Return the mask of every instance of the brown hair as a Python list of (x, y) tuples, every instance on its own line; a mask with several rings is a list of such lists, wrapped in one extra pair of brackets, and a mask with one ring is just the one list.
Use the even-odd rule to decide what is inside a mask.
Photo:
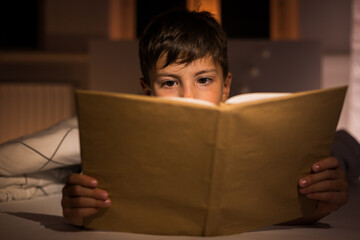
[(228, 73), (227, 46), (227, 38), (225, 33), (220, 25), (209, 12), (199, 12), (183, 10), (172, 10), (159, 15), (152, 20), (145, 30), (140, 39), (139, 46), (139, 54), (141, 70), (146, 84), (150, 84), (149, 73), (150, 69), (154, 67), (160, 56), (166, 53), (166, 62), (163, 68), (173, 63), (185, 64), (189, 64), (193, 61), (207, 56), (211, 56), (214, 62), (219, 63), (222, 68), (224, 80)]

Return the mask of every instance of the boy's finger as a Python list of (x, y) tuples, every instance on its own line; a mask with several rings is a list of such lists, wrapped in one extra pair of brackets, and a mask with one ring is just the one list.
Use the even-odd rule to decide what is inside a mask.
[(313, 164), (312, 168), (313, 172), (317, 172), (329, 169), (335, 169), (339, 167), (339, 163), (338, 159), (337, 159), (333, 157), (328, 157), (330, 158), (325, 158), (318, 162), (314, 164)]
[(72, 173), (68, 178), (67, 184), (74, 185), (81, 185), (85, 187), (91, 187), (93, 188), (97, 186), (98, 182), (96, 179), (89, 176), (76, 173)]
[(327, 202), (332, 202), (330, 203), (338, 204), (346, 202), (347, 196), (346, 192), (342, 191), (340, 192), (326, 192), (307, 194), (306, 196), (311, 199)]
[(321, 181), (330, 180), (340, 179), (344, 179), (344, 173), (341, 169), (338, 169), (334, 170), (326, 170), (316, 173), (306, 176), (299, 180), (299, 186), (302, 188), (304, 188)]
[(110, 198), (104, 201), (102, 200), (97, 200), (93, 198), (79, 197), (77, 198), (63, 198), (61, 203), (63, 208), (106, 208), (110, 206), (111, 204)]
[(109, 196), (107, 192), (101, 189), (97, 188), (90, 188), (84, 187), (80, 185), (66, 185), (63, 189), (63, 196), (76, 197), (87, 197), (101, 200), (105, 200), (108, 199)]
[(337, 179), (339, 180), (331, 180), (323, 181), (313, 184), (306, 188), (301, 188), (299, 189), (300, 193), (305, 194), (315, 193), (322, 192), (342, 191), (343, 191), (347, 189), (347, 185), (346, 181)]

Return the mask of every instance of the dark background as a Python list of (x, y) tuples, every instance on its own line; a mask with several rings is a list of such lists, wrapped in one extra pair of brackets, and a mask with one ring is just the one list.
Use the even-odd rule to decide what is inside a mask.
[[(10, 1), (2, 1), (0, 4), (0, 50), (40, 50), (42, 47), (44, 24), (44, 8), (45, 1), (41, 0), (27, 0), (25, 1), (14, 0)], [(222, 25), (229, 38), (259, 39), (269, 39), (269, 0), (236, 1), (236, 7), (234, 7), (234, 1), (224, 0), (221, 6)], [(186, 9), (186, 0), (158, 0), (154, 1), (144, 0), (137, 0), (137, 37), (139, 37), (151, 18), (164, 11), (174, 8)]]

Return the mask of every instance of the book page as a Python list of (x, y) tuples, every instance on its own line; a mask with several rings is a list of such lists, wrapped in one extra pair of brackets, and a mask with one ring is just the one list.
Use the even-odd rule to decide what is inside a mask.
[(225, 101), (226, 104), (236, 104), (241, 103), (258, 100), (273, 98), (278, 97), (286, 96), (290, 94), (291, 93), (245, 93), (247, 94), (242, 94), (234, 96), (230, 98)]
[(217, 153), (218, 158), (215, 163), (218, 171), (214, 176), (218, 176), (219, 182), (216, 193), (218, 208), (211, 206), (219, 211), (214, 211), (213, 223), (206, 231), (207, 235), (225, 235), (254, 229), (258, 227), (284, 222), (312, 214), (316, 206), (316, 201), (308, 199), (298, 193), (298, 182), (301, 177), (311, 174), (311, 166), (316, 162), (330, 155), (334, 135), (345, 95), (346, 88), (341, 87), (332, 89), (310, 91), (291, 94), (277, 98), (272, 98), (267, 101), (259, 101), (255, 103), (234, 105), (231, 111), (227, 111), (221, 116), (218, 139), (220, 146)]
[(211, 102), (199, 99), (192, 98), (176, 97), (161, 97), (161, 98), (174, 101), (190, 103), (197, 104), (201, 105), (212, 106), (216, 107), (217, 105)]
[(109, 209), (103, 209), (97, 214), (86, 219), (84, 223), (86, 227), (127, 232), (155, 234), (186, 235), (203, 235), (204, 224), (208, 209), (209, 194), (216, 137), (217, 120), (220, 113), (217, 109), (203, 105), (193, 104), (152, 97), (96, 93), (92, 92), (87, 93), (77, 95), (78, 105), (81, 152), (84, 173), (99, 180), (99, 188), (105, 189), (109, 193), (112, 203)]

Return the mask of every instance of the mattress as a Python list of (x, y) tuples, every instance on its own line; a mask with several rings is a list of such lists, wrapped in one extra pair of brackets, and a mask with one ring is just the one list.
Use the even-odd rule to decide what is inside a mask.
[[(67, 223), (62, 216), (61, 201), (61, 194), (49, 195), (51, 196), (40, 197), (29, 200), (23, 200), (0, 203), (0, 227), (1, 239), (11, 240), (12, 239), (84, 239), (90, 240), (95, 239), (141, 240), (164, 239), (185, 239), (189, 240), (194, 239), (205, 239), (206, 237), (166, 236), (147, 235), (128, 233), (106, 231), (92, 230), (75, 227)], [(314, 240), (324, 239), (328, 240), (335, 239), (360, 240), (360, 184), (352, 184), (349, 189), (349, 201), (341, 208), (337, 211), (322, 219), (318, 223), (308, 226), (271, 226), (253, 231), (240, 234), (217, 237), (211, 237), (211, 239), (223, 239), (230, 240), (235, 239), (244, 240), (252, 239), (256, 240), (273, 239), (290, 239), (295, 240), (299, 239)]]

